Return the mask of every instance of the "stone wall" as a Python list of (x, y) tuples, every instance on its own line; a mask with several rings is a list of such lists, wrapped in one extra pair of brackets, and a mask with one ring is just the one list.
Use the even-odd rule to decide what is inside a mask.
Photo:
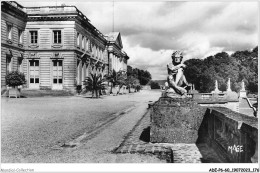
[(222, 157), (229, 162), (238, 163), (246, 163), (257, 162), (258, 154), (258, 146), (257, 148), (258, 140), (258, 125), (257, 127), (258, 120), (257, 118), (248, 116), (234, 112), (226, 108), (219, 108), (208, 108), (205, 115), (199, 131), (199, 140), (203, 140), (218, 153), (220, 157)]
[(166, 98), (161, 97), (158, 101), (153, 104), (151, 112), (151, 122), (150, 141), (159, 143), (195, 143), (198, 137), (198, 130), (201, 124), (206, 108), (200, 106), (195, 102), (190, 99)]
[(199, 106), (196, 102), (188, 98), (184, 99), (178, 98), (165, 98), (161, 97), (158, 101), (151, 105), (151, 119), (150, 142), (157, 143), (205, 143), (214, 150), (218, 154), (220, 158), (223, 158), (223, 162), (246, 163), (257, 162), (258, 156), (258, 119), (254, 117), (249, 116), (235, 112), (227, 108), (221, 107), (212, 107), (208, 108)]

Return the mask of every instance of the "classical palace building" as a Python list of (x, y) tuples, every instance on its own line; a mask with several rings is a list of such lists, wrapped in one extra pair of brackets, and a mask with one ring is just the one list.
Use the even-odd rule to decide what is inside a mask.
[(12, 3), (12, 5), (6, 2), (1, 2), (1, 9), (2, 7), (1, 14), (1, 88), (2, 88), (6, 86), (5, 81), (5, 77), (8, 72), (13, 71), (23, 71), (23, 63), (25, 48), (24, 50), (25, 43), (23, 38), (26, 25), (27, 15), (22, 6), (16, 3)]
[(119, 32), (112, 32), (108, 34), (107, 33), (106, 37), (108, 41), (108, 52), (109, 64), (109, 68), (110, 70), (114, 70), (117, 72), (121, 70), (122, 71), (126, 72), (127, 70), (127, 61), (129, 58), (127, 54), (123, 51), (123, 47), (121, 39), (121, 36)]
[(126, 71), (128, 56), (122, 49), (123, 48), (120, 33), (118, 32), (105, 36), (96, 28), (91, 24), (89, 19), (80, 11), (74, 6), (56, 6), (34, 7), (24, 7), (13, 1), (1, 1), (2, 9), (2, 41), (1, 39), (2, 47), (2, 73), (1, 77), (3, 89), (5, 86), (5, 76), (8, 71), (18, 70), (22, 72), (26, 75), (27, 84), (26, 87), (32, 89), (67, 89), (74, 90), (79, 85), (83, 85), (83, 81), (92, 73), (96, 73), (104, 75), (109, 73), (113, 68), (117, 71), (121, 70)]

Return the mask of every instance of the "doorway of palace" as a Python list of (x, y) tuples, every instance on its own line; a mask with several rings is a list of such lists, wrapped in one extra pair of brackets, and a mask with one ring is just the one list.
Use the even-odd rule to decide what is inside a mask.
[(52, 65), (53, 75), (53, 80), (52, 89), (57, 90), (62, 90), (63, 88), (63, 75), (62, 62), (63, 64), (62, 60), (54, 60), (52, 61), (53, 67)]
[(30, 77), (29, 82), (29, 88), (34, 89), (39, 89), (39, 75), (40, 77), (39, 73), (40, 75), (39, 64), (39, 60), (29, 60), (29, 79)]

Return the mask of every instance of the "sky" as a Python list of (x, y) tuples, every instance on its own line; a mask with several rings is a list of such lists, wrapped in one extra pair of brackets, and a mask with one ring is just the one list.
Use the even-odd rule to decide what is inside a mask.
[(52, 6), (65, 4), (68, 5), (74, 5), (84, 14), (88, 17), (93, 25), (105, 35), (113, 30), (121, 33), (123, 48), (130, 58), (127, 64), (134, 68), (138, 68), (149, 71), (151, 73), (153, 80), (159, 80), (166, 79), (167, 73), (166, 64), (171, 62), (171, 55), (174, 50), (180, 50), (184, 52), (184, 61), (193, 58), (203, 59), (211, 55), (214, 55), (219, 52), (225, 51), (230, 54), (238, 50), (250, 50), (254, 48), (258, 45), (259, 32), (259, 3), (255, 1), (214, 1), (209, 2), (205, 1), (119, 1), (84, 1), (47, 1), (41, 2), (28, 0), (16, 1), (25, 7), (42, 6)]

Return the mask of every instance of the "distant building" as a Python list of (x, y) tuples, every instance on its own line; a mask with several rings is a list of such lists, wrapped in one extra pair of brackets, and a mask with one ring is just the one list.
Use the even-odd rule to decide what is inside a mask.
[(83, 85), (83, 81), (92, 73), (96, 73), (104, 75), (108, 73), (111, 69), (127, 71), (127, 61), (129, 58), (123, 50), (120, 32), (111, 33), (106, 37), (90, 23), (89, 19), (80, 11), (74, 6), (56, 6), (34, 7), (24, 7), (15, 2), (2, 1), (2, 36), (1, 40), (2, 46), (2, 73), (1, 77), (3, 89), (5, 86), (5, 75), (10, 71), (19, 70), (25, 74), (27, 82), (26, 87), (32, 89), (53, 89), (58, 90), (65, 89), (74, 90), (79, 85)]
[(127, 54), (123, 51), (123, 45), (121, 40), (121, 36), (119, 32), (112, 32), (108, 34), (107, 33), (106, 37), (108, 41), (108, 53), (109, 65), (109, 69), (110, 71), (115, 70), (116, 72), (121, 71), (127, 72), (127, 62), (129, 58)]

